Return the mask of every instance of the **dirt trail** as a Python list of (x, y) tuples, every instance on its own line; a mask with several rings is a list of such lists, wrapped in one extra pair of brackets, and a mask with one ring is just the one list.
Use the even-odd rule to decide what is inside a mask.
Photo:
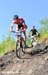
[[(0, 57), (0, 75), (48, 75), (48, 45), (46, 45), (46, 44), (44, 45), (44, 44), (40, 47), (41, 50), (41, 47), (42, 47), (42, 51), (40, 50), (40, 51), (34, 51), (36, 48), (34, 48), (31, 54), (24, 54), (24, 56), (22, 57), (22, 59), (18, 59), (15, 54), (15, 51), (12, 51), (12, 52), (5, 54), (4, 56)], [(32, 48), (29, 48), (25, 50), (27, 50), (30, 51)], [(45, 45), (46, 45), (46, 46)]]

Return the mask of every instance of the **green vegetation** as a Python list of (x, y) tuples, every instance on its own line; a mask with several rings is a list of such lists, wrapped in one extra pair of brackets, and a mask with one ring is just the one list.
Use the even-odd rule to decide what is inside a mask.
[(27, 45), (31, 45), (31, 42), (29, 38), (28, 37), (26, 41)]
[(3, 54), (12, 50), (15, 50), (15, 40), (10, 36), (7, 37), (7, 38), (3, 40), (0, 44), (0, 54)]
[(40, 31), (41, 35), (40, 40), (42, 41), (46, 39), (47, 37), (48, 39), (48, 18), (44, 18), (46, 19), (40, 21), (41, 25), (42, 25)]

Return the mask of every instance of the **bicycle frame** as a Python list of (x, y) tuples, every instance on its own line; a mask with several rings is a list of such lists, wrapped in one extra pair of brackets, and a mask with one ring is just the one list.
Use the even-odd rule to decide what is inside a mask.
[(19, 47), (22, 47), (22, 31), (17, 31), (16, 34), (16, 42), (19, 43)]
[(21, 30), (13, 33), (16, 33), (16, 55), (19, 59), (21, 56), (20, 57), (21, 54), (19, 53), (24, 52), (23, 49), (24, 51), (23, 42), (22, 44), (23, 39), (22, 34), (23, 31)]

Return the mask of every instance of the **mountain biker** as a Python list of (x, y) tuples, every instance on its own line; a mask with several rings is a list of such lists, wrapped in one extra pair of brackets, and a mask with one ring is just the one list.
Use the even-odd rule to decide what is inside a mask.
[(16, 31), (18, 31), (22, 28), (24, 36), (24, 42), (26, 47), (26, 33), (27, 25), (25, 23), (24, 19), (19, 17), (18, 15), (14, 15), (13, 20), (10, 26), (10, 30), (12, 33), (14, 25), (16, 25)]
[(34, 25), (33, 28), (30, 30), (29, 35), (31, 31), (32, 32), (32, 36), (39, 34), (38, 33), (37, 29), (35, 27)]
[[(30, 37), (30, 33), (31, 31), (31, 44), (35, 39), (36, 42), (37, 40), (37, 36), (38, 38), (39, 34), (36, 28), (35, 27), (34, 25), (30, 31), (29, 34)], [(33, 40), (33, 39), (34, 39), (34, 40)]]

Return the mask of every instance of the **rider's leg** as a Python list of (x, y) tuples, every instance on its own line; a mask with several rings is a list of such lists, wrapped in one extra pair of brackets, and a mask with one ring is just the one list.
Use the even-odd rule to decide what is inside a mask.
[(23, 32), (24, 36), (24, 41), (26, 47), (26, 31)]
[(34, 36), (31, 36), (31, 47), (33, 47)]
[(22, 47), (22, 38), (20, 38), (20, 47)]
[(36, 35), (35, 34), (34, 39), (37, 43), (39, 41), (36, 39), (38, 39)]

